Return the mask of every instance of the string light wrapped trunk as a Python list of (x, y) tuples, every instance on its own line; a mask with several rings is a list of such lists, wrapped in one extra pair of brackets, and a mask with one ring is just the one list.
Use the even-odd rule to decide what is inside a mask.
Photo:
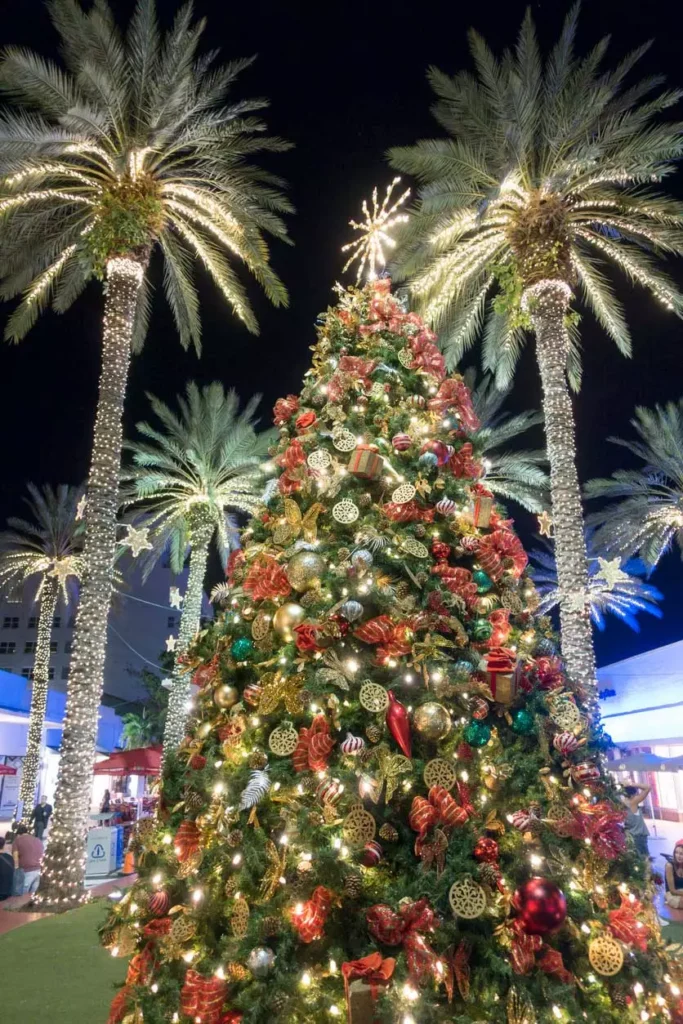
[(19, 793), (19, 799), (22, 804), (22, 820), (28, 819), (35, 800), (40, 764), (42, 738), (48, 695), (49, 667), (53, 622), (59, 591), (59, 583), (57, 577), (47, 576), (44, 581), (40, 594), (40, 609), (37, 630), (37, 637), (33, 669), (33, 679), (26, 751), (22, 764), (22, 775)]
[(38, 901), (64, 907), (84, 899), (85, 845), (95, 754), (99, 707), (102, 693), (107, 629), (116, 546), (116, 532), (122, 440), (122, 416), (131, 352), (131, 345), (138, 298), (148, 254), (137, 257), (110, 258), (106, 266), (106, 295), (103, 322), (102, 366), (91, 463), (87, 489), (86, 528), (83, 558), (84, 575), (74, 633), (74, 652), (71, 660), (53, 820), (42, 870)]
[(176, 749), (184, 738), (191, 689), (190, 674), (183, 670), (182, 657), (190, 645), (201, 624), (203, 589), (208, 561), (210, 543), (216, 525), (208, 507), (197, 505), (191, 514), (192, 520), (190, 535), (191, 550), (187, 588), (184, 598), (177, 644), (175, 648), (175, 659), (164, 734), (164, 753)]
[(585, 689), (590, 699), (595, 704), (597, 690), (596, 667), (588, 605), (579, 599), (588, 593), (588, 570), (580, 489), (576, 465), (575, 427), (567, 379), (567, 361), (569, 342), (565, 319), (572, 293), (568, 283), (558, 279), (544, 279), (526, 289), (522, 302), (530, 315), (537, 342), (537, 355), (543, 390), (543, 407), (551, 483), (551, 495), (558, 583), (561, 594), (560, 611), (562, 652), (570, 682)]

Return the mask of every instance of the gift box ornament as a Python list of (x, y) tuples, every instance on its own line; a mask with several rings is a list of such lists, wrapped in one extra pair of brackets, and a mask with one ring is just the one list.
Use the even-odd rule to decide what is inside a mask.
[(347, 1016), (348, 1024), (377, 1024), (376, 1005), (378, 998), (386, 989), (390, 982), (396, 961), (392, 958), (384, 958), (377, 952), (357, 961), (342, 964), (342, 975), (344, 979), (347, 1007)]
[(383, 459), (377, 452), (366, 446), (359, 446), (352, 453), (347, 468), (350, 473), (360, 478), (365, 479), (374, 480), (379, 478), (381, 474), (383, 465)]
[(478, 495), (474, 496), (471, 500), (468, 514), (468, 518), (476, 528), (486, 528), (490, 526), (493, 507), (493, 497), (489, 495)]
[(493, 697), (496, 702), (506, 705), (511, 704), (517, 695), (518, 685), (518, 674), (515, 670), (515, 658), (513, 653), (505, 648), (493, 648), (487, 654), (484, 660), (484, 664)]

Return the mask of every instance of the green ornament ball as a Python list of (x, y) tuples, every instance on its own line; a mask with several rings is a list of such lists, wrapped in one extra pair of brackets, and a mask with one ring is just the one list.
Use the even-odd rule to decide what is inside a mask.
[(230, 650), (232, 657), (237, 661), (246, 661), (251, 659), (254, 651), (254, 643), (249, 637), (242, 637), (233, 641)]
[(487, 619), (479, 618), (474, 621), (472, 625), (471, 634), (472, 639), (476, 642), (484, 642), (491, 638), (493, 630), (492, 624)]
[(493, 581), (484, 570), (476, 570), (472, 572), (472, 581), (476, 584), (478, 593), (483, 594), (487, 593), (493, 586)]
[(463, 659), (457, 659), (453, 665), (453, 669), (456, 674), (469, 677), (473, 671), (473, 665), (469, 660)]
[(535, 733), (535, 720), (533, 714), (528, 710), (523, 708), (514, 712), (512, 716), (512, 728), (515, 733), (522, 736), (527, 736)]
[(463, 734), (463, 738), (468, 745), (475, 748), (483, 747), (487, 744), (491, 736), (491, 728), (485, 723), (473, 719), (465, 728)]

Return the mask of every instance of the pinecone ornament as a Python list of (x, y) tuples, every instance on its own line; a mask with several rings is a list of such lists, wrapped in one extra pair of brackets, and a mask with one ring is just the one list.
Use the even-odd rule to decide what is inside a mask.
[(236, 961), (228, 963), (226, 967), (226, 973), (229, 980), (235, 983), (243, 982), (249, 979), (250, 973), (248, 969), (242, 964)]
[(395, 592), (397, 599), (402, 600), (409, 596), (411, 593), (411, 588), (407, 581), (400, 581), (395, 588)]
[(389, 823), (385, 823), (380, 827), (379, 834), (380, 838), (388, 842), (395, 842), (399, 839), (399, 834), (396, 828)]
[(254, 770), (261, 770), (265, 768), (268, 763), (268, 757), (264, 752), (258, 751), (254, 751), (250, 756), (248, 760), (249, 767)]
[(373, 743), (378, 743), (382, 737), (382, 728), (374, 723), (367, 726), (365, 731), (368, 739)]
[(317, 603), (319, 599), (318, 595), (314, 589), (311, 589), (299, 597), (299, 602), (303, 607), (308, 608)]
[(414, 526), (414, 532), (415, 536), (419, 538), (423, 538), (426, 534), (426, 528), (423, 524), (419, 523)]
[(224, 889), (225, 896), (229, 899), (233, 898), (239, 889), (239, 885), (237, 877), (233, 876), (228, 879), (225, 884)]
[(350, 550), (346, 547), (340, 547), (337, 552), (338, 561), (343, 562), (349, 559), (350, 555)]
[(358, 501), (358, 505), (362, 508), (368, 508), (372, 503), (372, 497), (369, 493), (365, 492), (359, 496)]
[(363, 881), (361, 876), (357, 874), (349, 874), (344, 881), (344, 893), (352, 899), (356, 899), (360, 897), (363, 891)]
[(237, 847), (242, 843), (243, 839), (243, 834), (242, 830), (238, 829), (234, 829), (229, 832), (227, 838), (227, 842), (230, 847)]
[(490, 886), (495, 886), (498, 878), (498, 871), (494, 865), (490, 863), (480, 863), (478, 872), (481, 882)]
[(193, 789), (189, 789), (184, 792), (184, 801), (186, 810), (191, 814), (198, 813), (204, 807), (205, 800), (202, 794)]
[(282, 921), (277, 915), (270, 915), (265, 917), (261, 923), (261, 935), (264, 940), (278, 936), (280, 934), (282, 927)]
[(286, 1010), (289, 1001), (287, 995), (281, 992), (277, 992), (272, 995), (269, 995), (269, 1006), (273, 1013), (278, 1016)]

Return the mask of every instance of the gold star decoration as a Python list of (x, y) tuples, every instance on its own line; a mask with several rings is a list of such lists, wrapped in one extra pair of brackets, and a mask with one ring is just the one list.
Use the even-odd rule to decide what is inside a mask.
[(396, 243), (388, 232), (397, 224), (407, 222), (408, 216), (397, 212), (411, 194), (409, 188), (390, 206), (393, 189), (402, 180), (398, 177), (392, 181), (381, 204), (378, 200), (378, 191), (375, 186), (372, 196), (372, 213), (365, 199), (362, 205), (363, 221), (359, 222), (350, 219), (349, 224), (354, 230), (360, 232), (360, 236), (343, 246), (341, 251), (351, 253), (343, 269), (344, 273), (358, 260), (357, 284), (361, 283), (364, 271), (367, 265), (369, 279), (373, 280), (377, 277), (378, 269), (383, 270), (386, 262), (385, 255), (385, 248), (393, 248)]
[(594, 578), (599, 580), (604, 581), (607, 590), (611, 591), (617, 583), (628, 581), (629, 577), (627, 573), (621, 569), (621, 559), (617, 557), (611, 560), (606, 559), (602, 557), (598, 557), (599, 569)]
[(153, 546), (148, 537), (149, 528), (145, 527), (136, 528), (127, 523), (126, 527), (127, 533), (119, 542), (121, 545), (129, 547), (134, 557), (138, 557), (143, 550), (151, 550)]
[(75, 518), (79, 520), (83, 519), (85, 512), (87, 504), (87, 499), (85, 495), (82, 495), (77, 504)]
[(169, 595), (169, 604), (171, 608), (180, 610), (182, 604), (183, 598), (178, 587), (174, 586), (170, 588)]
[(540, 536), (550, 538), (552, 537), (552, 530), (553, 522), (552, 517), (548, 511), (545, 510), (537, 516), (538, 527)]

